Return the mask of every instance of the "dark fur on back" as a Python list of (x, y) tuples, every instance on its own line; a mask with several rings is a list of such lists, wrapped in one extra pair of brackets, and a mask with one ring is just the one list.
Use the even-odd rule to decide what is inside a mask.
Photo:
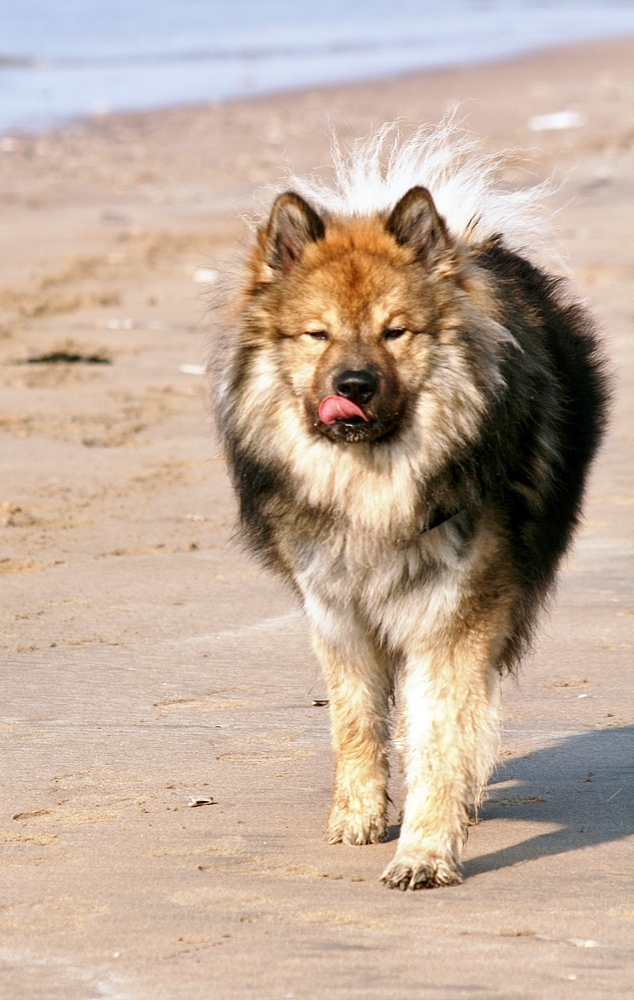
[(579, 304), (567, 302), (562, 279), (553, 278), (504, 247), (501, 240), (491, 240), (476, 255), (479, 264), (494, 276), (502, 308), (503, 322), (520, 344), (523, 353), (510, 355), (502, 369), (508, 389), (493, 411), (476, 460), (488, 481), (482, 484), (505, 517), (525, 606), (502, 661), (509, 667), (516, 663), (530, 637), (535, 614), (553, 582), (556, 570), (578, 523), (588, 469), (603, 434), (607, 422), (608, 378), (591, 317)]

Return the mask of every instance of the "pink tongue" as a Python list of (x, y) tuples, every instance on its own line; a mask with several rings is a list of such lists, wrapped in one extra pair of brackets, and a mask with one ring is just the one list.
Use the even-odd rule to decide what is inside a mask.
[(368, 423), (368, 418), (359, 406), (345, 397), (333, 395), (323, 399), (319, 407), (318, 416), (322, 423), (329, 425), (333, 424), (339, 419), (344, 419), (352, 417), (359, 417)]

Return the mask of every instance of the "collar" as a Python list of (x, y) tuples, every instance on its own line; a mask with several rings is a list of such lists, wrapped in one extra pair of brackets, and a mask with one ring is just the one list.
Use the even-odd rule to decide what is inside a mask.
[(437, 511), (430, 521), (427, 528), (420, 533), (426, 533), (431, 531), (464, 512), (467, 508), (465, 507), (460, 510), (447, 515), (446, 515), (441, 512)]

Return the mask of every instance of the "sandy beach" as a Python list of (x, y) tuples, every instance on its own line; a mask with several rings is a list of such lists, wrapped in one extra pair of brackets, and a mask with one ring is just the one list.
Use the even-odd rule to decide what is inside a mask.
[[(552, 49), (515, 60), (212, 106), (97, 117), (42, 135), (0, 137), (0, 424), (1, 747), (0, 852), (0, 994), (8, 1000), (245, 1000), (353, 1000), (452, 1000), (459, 997), (547, 1000), (630, 997), (634, 975), (634, 691), (632, 680), (634, 617), (634, 38)], [(217, 269), (248, 230), (243, 216), (261, 204), (263, 185), (279, 186), (285, 170), (314, 172), (327, 165), (330, 124), (347, 140), (387, 121), (437, 122), (456, 101), (468, 126), (492, 152), (513, 147), (502, 175), (511, 186), (537, 182), (556, 172), (560, 187), (550, 201), (577, 291), (590, 305), (605, 336), (616, 388), (611, 430), (592, 477), (584, 524), (562, 574), (556, 601), (518, 681), (505, 680), (503, 753), (478, 825), (469, 834), (462, 887), (407, 894), (389, 892), (377, 881), (395, 846), (327, 847), (323, 835), (332, 777), (327, 708), (312, 705), (325, 694), (301, 616), (287, 593), (231, 542), (234, 502), (213, 433), (202, 367), (212, 338), (206, 308)], [(529, 118), (562, 110), (579, 112), (582, 127), (534, 132)], [(395, 767), (393, 836), (402, 798)]]

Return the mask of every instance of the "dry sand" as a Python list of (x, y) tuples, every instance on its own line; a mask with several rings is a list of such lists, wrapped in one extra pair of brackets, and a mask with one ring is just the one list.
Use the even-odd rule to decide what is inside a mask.
[[(0, 994), (8, 1000), (315, 998), (613, 998), (633, 995), (634, 843), (632, 640), (633, 631), (634, 245), (634, 43), (629, 39), (556, 50), (504, 63), (209, 107), (99, 118), (45, 136), (0, 141), (1, 554), (3, 693), (0, 741), (4, 763), (0, 824)], [(564, 186), (553, 200), (578, 286), (599, 317), (618, 378), (613, 427), (593, 476), (584, 527), (563, 573), (556, 605), (518, 682), (506, 681), (504, 751), (480, 824), (470, 832), (462, 887), (411, 894), (390, 893), (376, 881), (395, 844), (359, 848), (329, 847), (322, 840), (331, 780), (327, 709), (310, 706), (323, 690), (302, 622), (287, 594), (230, 544), (233, 502), (212, 435), (202, 378), (179, 370), (204, 359), (206, 269), (213, 269), (246, 229), (239, 216), (263, 182), (277, 182), (286, 163), (307, 171), (326, 163), (328, 120), (349, 137), (394, 117), (435, 122), (455, 99), (490, 149), (518, 146), (506, 180), (521, 184), (559, 168)], [(585, 113), (586, 127), (537, 135), (527, 130), (528, 116), (567, 108)], [(23, 363), (59, 349), (108, 359), (111, 363)], [(211, 796), (218, 804), (188, 808), (188, 796)]]

